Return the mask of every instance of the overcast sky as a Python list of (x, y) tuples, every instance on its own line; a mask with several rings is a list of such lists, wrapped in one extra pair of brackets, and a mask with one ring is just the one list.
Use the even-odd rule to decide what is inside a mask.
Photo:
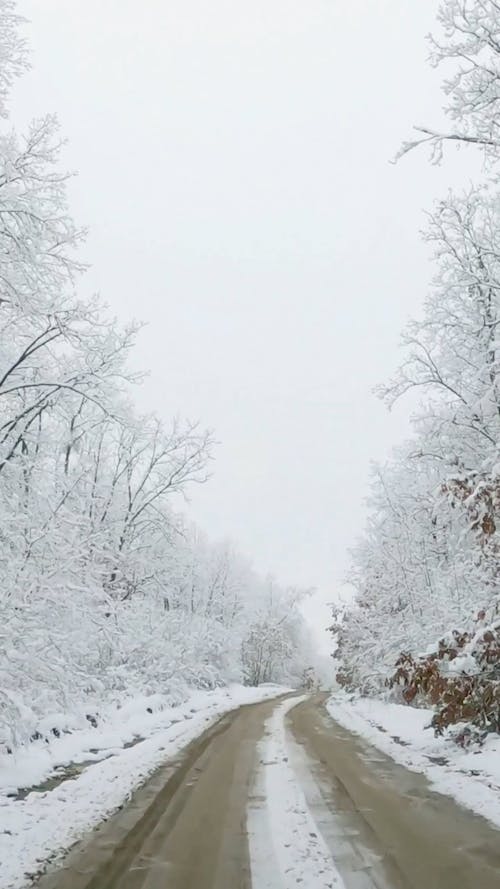
[(80, 174), (70, 188), (75, 217), (91, 229), (86, 253), (93, 266), (83, 282), (88, 291), (98, 290), (121, 322), (137, 317), (147, 322), (136, 351), (135, 364), (152, 372), (137, 396), (142, 409), (154, 409), (166, 419), (178, 411), (213, 428), (219, 443), (211, 483), (193, 492), (189, 512), (213, 538), (232, 537), (261, 571), (270, 571), (285, 582), (316, 586), (320, 592), (309, 614), (319, 627), (328, 619), (323, 602), (336, 596), (348, 562), (347, 550), (363, 528), (370, 462), (387, 458), (391, 447), (407, 433), (407, 407), (389, 415), (370, 391), (397, 366), (399, 333), (409, 315), (419, 312), (431, 271), (417, 231), (424, 225), (423, 211), (453, 183), (466, 184), (466, 156), (451, 152), (444, 167), (433, 168), (422, 151), (394, 166), (388, 163), (414, 123), (439, 124), (442, 120), (441, 76), (428, 66), (425, 35), (434, 25), (437, 0), (119, 0), (20, 0), (20, 9), (29, 19), (34, 69), (15, 90), (12, 105), (16, 123), (51, 110), (57, 112), (69, 143), (64, 160)]

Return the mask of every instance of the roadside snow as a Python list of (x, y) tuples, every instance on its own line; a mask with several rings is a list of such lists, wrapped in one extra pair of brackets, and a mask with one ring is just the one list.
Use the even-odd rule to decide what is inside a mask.
[(491, 736), (485, 742), (484, 747), (463, 750), (447, 737), (435, 738), (432, 729), (428, 728), (433, 714), (431, 710), (414, 708), (378, 700), (358, 698), (350, 699), (345, 695), (339, 693), (328, 700), (327, 707), (332, 717), (346, 728), (358, 734), (399, 763), (412, 770), (424, 773), (437, 792), (453, 797), (459, 803), (491, 821), (496, 827), (500, 827), (500, 738)]
[[(2, 889), (19, 889), (44, 870), (45, 863), (66, 851), (79, 839), (124, 803), (155, 769), (176, 755), (218, 718), (236, 707), (278, 696), (289, 690), (275, 686), (256, 688), (230, 687), (209, 692), (195, 692), (181, 706), (162, 708), (160, 696), (136, 699), (110, 716), (105, 724), (56, 739), (48, 745), (34, 744), (16, 754), (2, 755), (0, 763), (0, 853)], [(14, 788), (30, 786), (54, 773), (54, 766), (77, 762), (91, 763), (76, 777), (65, 781), (51, 791), (29, 793), (25, 799), (17, 800), (7, 796)], [(137, 736), (146, 739), (124, 749)]]
[(284, 717), (288, 711), (308, 697), (303, 696), (285, 701), (277, 708), (267, 722), (264, 740), (259, 744), (260, 765), (248, 811), (247, 820), (252, 878), (252, 884), (261, 889), (295, 889), (299, 886), (317, 889), (346, 889), (313, 818), (289, 760), (289, 754), (284, 723)]

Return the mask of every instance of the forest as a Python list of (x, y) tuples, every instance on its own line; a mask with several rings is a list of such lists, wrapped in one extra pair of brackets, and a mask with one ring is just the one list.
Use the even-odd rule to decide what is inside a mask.
[(140, 412), (140, 378), (129, 369), (129, 355), (141, 328), (137, 323), (124, 328), (107, 314), (101, 300), (86, 293), (84, 266), (78, 255), (86, 232), (73, 221), (67, 199), (68, 177), (59, 161), (63, 138), (53, 115), (33, 121), (25, 133), (18, 132), (9, 116), (9, 88), (31, 61), (14, 1), (0, 0), (0, 12), (0, 325), (0, 742), (4, 753), (38, 736), (41, 717), (50, 726), (50, 714), (71, 713), (91, 721), (111, 703), (119, 705), (136, 695), (161, 693), (174, 703), (184, 699), (189, 688), (208, 689), (228, 683), (299, 682), (312, 654), (312, 644), (299, 606), (309, 591), (282, 587), (272, 577), (260, 577), (231, 543), (213, 543), (182, 514), (181, 505), (191, 486), (207, 482), (212, 471), (213, 434), (178, 416), (170, 422)]
[[(234, 889), (368, 889), (499, 889), (500, 805), (500, 0), (359, 1), (292, 0), (131, 2), (0, 0), (0, 889)], [(424, 32), (430, 25), (430, 67), (426, 69)]]
[(355, 592), (354, 601), (336, 607), (332, 629), (337, 645), (338, 680), (347, 688), (378, 697), (391, 689), (392, 698), (416, 705), (435, 705), (433, 724), (437, 733), (460, 722), (455, 735), (462, 744), (500, 730), (500, 453), (500, 202), (499, 179), (500, 141), (500, 5), (490, 0), (447, 0), (440, 5), (438, 31), (431, 39), (431, 64), (445, 68), (444, 92), (450, 129), (440, 131), (418, 126), (415, 138), (402, 146), (399, 159), (411, 151), (428, 148), (432, 164), (445, 164), (448, 152), (457, 147), (482, 153), (482, 181), (459, 192), (447, 193), (430, 211), (425, 236), (434, 257), (434, 278), (420, 317), (410, 322), (403, 337), (404, 357), (396, 373), (377, 393), (390, 406), (413, 393), (418, 402), (413, 417), (413, 437), (396, 449), (388, 463), (374, 468), (367, 529), (353, 550), (349, 581)]

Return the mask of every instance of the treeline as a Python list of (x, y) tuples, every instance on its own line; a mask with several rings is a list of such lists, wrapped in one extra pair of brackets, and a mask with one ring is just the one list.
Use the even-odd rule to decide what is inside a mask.
[(435, 276), (422, 318), (410, 324), (405, 335), (405, 358), (394, 379), (380, 393), (390, 406), (412, 389), (421, 394), (414, 421), (414, 437), (399, 448), (387, 466), (379, 467), (374, 475), (369, 524), (354, 552), (350, 580), (356, 591), (354, 604), (336, 611), (333, 629), (338, 642), (339, 681), (350, 688), (377, 695), (388, 685), (408, 702), (436, 704), (435, 728), (439, 731), (456, 722), (472, 723), (479, 730), (499, 730), (500, 678), (500, 200), (498, 164), (500, 157), (500, 5), (492, 0), (445, 0), (439, 9), (440, 36), (432, 41), (432, 63), (450, 65), (445, 87), (452, 129), (443, 133), (421, 128), (416, 139), (403, 147), (402, 154), (424, 144), (430, 147), (433, 162), (441, 162), (449, 142), (483, 152), (485, 169), (484, 182), (462, 193), (451, 193), (436, 204), (431, 215), (426, 236), (435, 253)]
[[(182, 694), (187, 686), (210, 687), (230, 681), (262, 682), (295, 680), (308, 664), (308, 637), (298, 607), (304, 592), (280, 588), (274, 581), (258, 577), (247, 562), (229, 545), (214, 546), (172, 509), (172, 496), (206, 479), (212, 443), (210, 434), (179, 418), (166, 426), (155, 416), (139, 416), (131, 401), (133, 377), (127, 363), (138, 327), (123, 329), (106, 317), (98, 300), (81, 297), (81, 264), (78, 253), (84, 234), (74, 223), (67, 207), (67, 178), (59, 169), (60, 136), (53, 117), (34, 121), (25, 135), (18, 135), (5, 120), (0, 139), (0, 742), (9, 747), (35, 734), (38, 716), (146, 691)], [(0, 0), (0, 112), (6, 120), (9, 86), (28, 62), (13, 1)]]

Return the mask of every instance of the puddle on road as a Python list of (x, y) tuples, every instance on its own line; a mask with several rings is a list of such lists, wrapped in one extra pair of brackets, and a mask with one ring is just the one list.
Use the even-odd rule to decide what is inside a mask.
[[(8, 794), (8, 797), (16, 801), (21, 801), (25, 799), (32, 793), (44, 793), (52, 791), (67, 781), (73, 780), (77, 778), (89, 767), (95, 765), (118, 754), (96, 748), (90, 748), (88, 752), (97, 758), (86, 760), (76, 763), (69, 763), (68, 765), (56, 767), (53, 773), (44, 781), (26, 788), (19, 788), (17, 792)], [(141, 736), (137, 736), (125, 743), (120, 750), (129, 749), (135, 746), (145, 739)]]
[[(50, 777), (43, 782), (26, 788), (21, 788), (15, 793), (9, 794), (9, 798), (19, 801), (26, 799), (30, 793), (45, 793), (53, 790), (65, 782), (77, 778), (89, 765), (93, 765), (103, 760), (93, 760), (84, 761), (80, 763), (72, 763), (55, 771)], [(102, 757), (105, 759), (110, 757)]]

